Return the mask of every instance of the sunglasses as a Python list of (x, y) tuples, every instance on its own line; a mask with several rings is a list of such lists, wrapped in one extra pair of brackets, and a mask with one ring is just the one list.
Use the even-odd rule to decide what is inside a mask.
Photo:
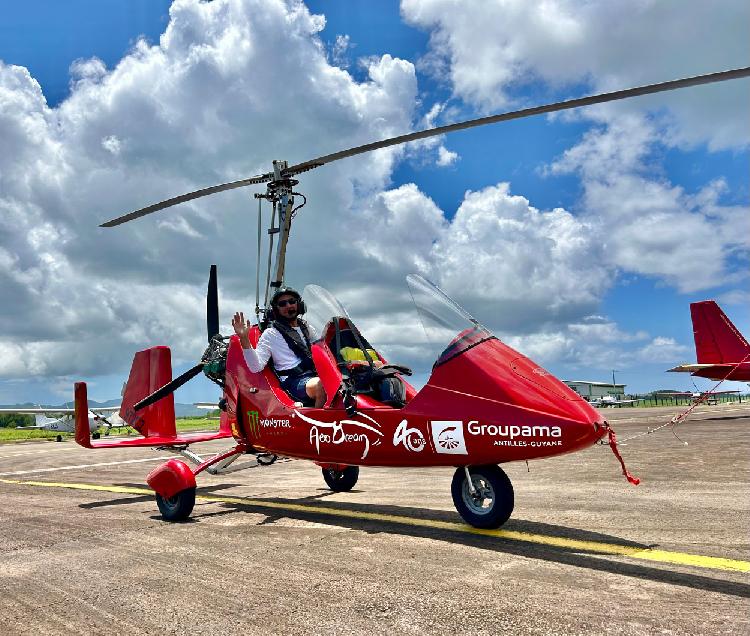
[(294, 305), (298, 304), (296, 299), (290, 299), (288, 300), (283, 300), (277, 301), (276, 305), (281, 308), (282, 308), (288, 305)]

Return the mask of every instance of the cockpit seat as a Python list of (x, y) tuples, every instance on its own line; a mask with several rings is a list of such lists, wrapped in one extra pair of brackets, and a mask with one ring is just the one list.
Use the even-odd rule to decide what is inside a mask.
[(396, 408), (402, 408), (415, 393), (414, 389), (403, 380), (402, 375), (411, 375), (411, 371), (408, 367), (390, 364), (367, 342), (348, 317), (337, 317), (331, 321), (325, 335), (325, 340), (343, 375), (350, 380), (357, 395), (370, 397), (382, 404)]

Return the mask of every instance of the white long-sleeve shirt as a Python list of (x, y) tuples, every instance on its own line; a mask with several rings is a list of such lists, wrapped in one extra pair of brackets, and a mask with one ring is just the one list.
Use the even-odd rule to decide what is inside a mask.
[[(243, 349), (245, 360), (250, 370), (255, 373), (260, 372), (267, 364), (269, 359), (273, 359), (274, 368), (278, 371), (284, 371), (295, 367), (303, 361), (292, 351), (279, 331), (274, 326), (270, 326), (261, 334), (256, 348)], [(308, 326), (311, 343), (317, 339), (317, 334), (313, 327)], [(301, 327), (295, 327), (303, 342), (305, 341)]]

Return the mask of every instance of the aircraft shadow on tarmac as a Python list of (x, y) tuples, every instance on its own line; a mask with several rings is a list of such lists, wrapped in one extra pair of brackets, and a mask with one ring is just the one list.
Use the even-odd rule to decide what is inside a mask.
[[(604, 572), (746, 598), (750, 598), (750, 585), (703, 575), (680, 572), (628, 562), (609, 560), (610, 555), (584, 550), (538, 544), (492, 536), (469, 534), (459, 531), (421, 526), (412, 526), (407, 523), (336, 516), (315, 511), (291, 510), (270, 510), (259, 503), (215, 502), (205, 501), (225, 508), (219, 512), (201, 512), (199, 505), (190, 521), (197, 524), (203, 519), (241, 512), (267, 515), (260, 525), (271, 524), (280, 519), (296, 519), (371, 533), (387, 533), (423, 538), (552, 562)], [(615, 536), (570, 527), (511, 518), (501, 530), (547, 535), (556, 538), (609, 543), (646, 549), (656, 547), (635, 542)], [(455, 513), (413, 507), (346, 503), (326, 501), (325, 507), (347, 513), (358, 512), (455, 523), (460, 521)], [(253, 500), (278, 505), (303, 505), (335, 494), (329, 490), (319, 494), (297, 499), (263, 498), (254, 497)], [(127, 496), (116, 499), (79, 505), (83, 508), (128, 504), (154, 500), (152, 496)], [(197, 495), (209, 496), (214, 492), (238, 485), (224, 484), (198, 488)]]
[[(129, 495), (127, 494), (120, 498), (79, 504), (79, 508), (84, 509), (92, 509), (120, 505), (124, 505), (148, 502), (154, 502), (154, 498), (153, 494), (143, 495)], [(211, 486), (207, 486), (199, 490), (199, 494), (210, 495), (218, 491), (239, 486), (239, 484), (218, 484)], [(113, 485), (118, 487), (122, 487), (143, 489), (143, 483), (118, 483)], [(158, 515), (157, 519), (162, 519)]]

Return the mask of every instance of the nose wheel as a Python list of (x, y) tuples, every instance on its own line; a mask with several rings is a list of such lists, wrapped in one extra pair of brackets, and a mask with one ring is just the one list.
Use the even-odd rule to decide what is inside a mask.
[(359, 474), (359, 467), (355, 466), (348, 466), (341, 470), (333, 468), (323, 468), (322, 473), (325, 481), (329, 488), (335, 492), (343, 492), (351, 490), (357, 482)]
[(510, 517), (514, 507), (514, 492), (511, 482), (503, 470), (498, 465), (485, 465), (468, 468), (459, 467), (454, 474), (451, 489), (454, 505), (461, 516), (468, 524), (478, 528), (489, 529), (497, 528), (506, 522)]

